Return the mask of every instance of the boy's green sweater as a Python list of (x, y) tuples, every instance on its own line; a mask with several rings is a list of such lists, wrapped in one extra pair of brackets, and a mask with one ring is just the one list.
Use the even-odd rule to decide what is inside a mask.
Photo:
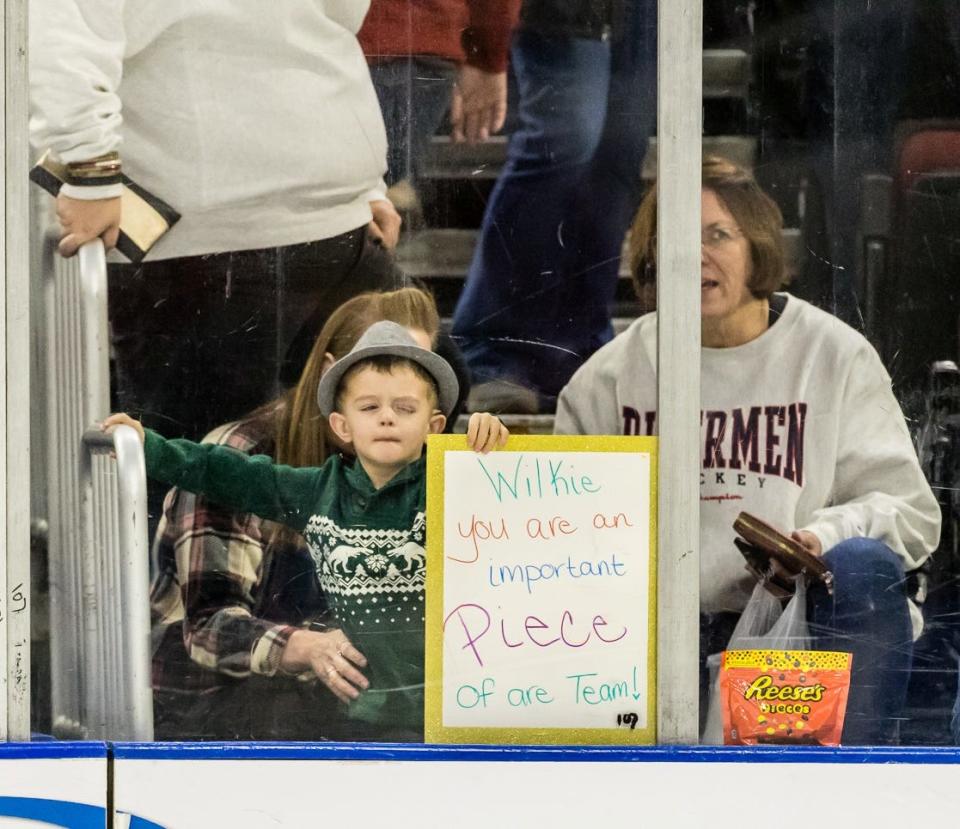
[(422, 458), (407, 467), (381, 489), (376, 490), (360, 464), (347, 465), (336, 455), (320, 467), (298, 468), (275, 464), (269, 456), (248, 456), (229, 447), (165, 439), (147, 429), (145, 441), (146, 466), (149, 477), (203, 495), (221, 505), (287, 524), (304, 535), (315, 563), (317, 575), (337, 624), (369, 661), (364, 672), (371, 687), (349, 706), (349, 716), (383, 727), (384, 733), (395, 730), (423, 732), (423, 709), (425, 537), (425, 462)]

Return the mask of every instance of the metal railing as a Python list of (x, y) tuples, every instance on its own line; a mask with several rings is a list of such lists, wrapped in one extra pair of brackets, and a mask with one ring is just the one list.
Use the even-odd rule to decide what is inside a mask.
[(142, 448), (132, 429), (118, 429), (110, 437), (90, 428), (109, 412), (109, 352), (106, 269), (103, 247), (99, 240), (82, 247), (76, 257), (65, 259), (56, 255), (54, 241), (48, 238), (44, 253), (45, 353), (48, 485), (52, 715), (54, 734), (61, 737), (148, 740), (152, 738), (152, 701), (149, 670), (149, 563), (147, 539), (145, 478)]
[(82, 435), (86, 451), (81, 478), (81, 494), (89, 503), (83, 517), (88, 521), (82, 529), (81, 572), (83, 583), (83, 648), (88, 656), (83, 694), (86, 726), (90, 735), (115, 740), (152, 740), (153, 722), (150, 665), (150, 615), (146, 480), (143, 447), (134, 429), (121, 425), (108, 435), (94, 428)]

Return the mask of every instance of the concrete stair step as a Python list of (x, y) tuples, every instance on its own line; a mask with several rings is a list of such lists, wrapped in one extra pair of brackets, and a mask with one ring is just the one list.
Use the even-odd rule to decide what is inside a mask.
[(751, 59), (747, 52), (737, 49), (705, 49), (703, 56), (703, 98), (708, 99), (734, 98), (746, 100), (749, 93), (749, 87), (752, 77)]
[[(512, 434), (519, 435), (523, 434), (548, 435), (553, 434), (554, 414), (528, 415), (502, 413), (498, 416)], [(456, 421), (455, 433), (466, 434), (469, 419), (469, 415), (463, 413)]]
[[(453, 143), (448, 136), (433, 136), (424, 160), (422, 174), (423, 178), (439, 180), (491, 180), (497, 178), (506, 160), (507, 137), (501, 135), (493, 136), (486, 142), (473, 145)], [(757, 157), (758, 139), (750, 136), (704, 136), (703, 141), (704, 153), (724, 156), (751, 170)], [(645, 180), (651, 181), (655, 178), (657, 161), (656, 138), (652, 138), (642, 166), (642, 175)]]
[[(477, 229), (428, 229), (405, 234), (397, 250), (398, 263), (408, 276), (426, 281), (461, 281), (465, 278), (472, 256), (478, 234)], [(799, 229), (790, 228), (783, 231), (788, 273), (792, 276), (798, 272), (803, 260), (803, 247)], [(625, 257), (621, 259), (620, 280), (629, 280), (630, 276)]]
[[(614, 333), (614, 336), (621, 334), (636, 320), (636, 317), (627, 317), (615, 316), (611, 321)], [(444, 330), (449, 331), (452, 325), (452, 317), (443, 317), (441, 320), (441, 326)]]
[[(506, 158), (506, 136), (494, 136), (487, 142), (473, 146), (453, 144), (447, 136), (435, 136), (424, 163), (422, 177), (437, 179), (495, 179)], [(747, 101), (752, 70), (750, 55), (746, 51), (737, 49), (706, 49), (703, 54), (703, 98), (708, 101), (728, 99)], [(717, 139), (721, 142), (714, 151), (751, 166), (756, 153), (756, 142), (749, 148), (734, 147), (728, 143), (735, 139), (726, 139), (725, 151), (720, 148), (724, 139)], [(651, 159), (649, 153), (644, 165), (644, 177), (652, 179), (655, 169), (655, 156)], [(704, 138), (705, 146), (714, 139)]]
[[(753, 170), (757, 157), (759, 146), (759, 141), (756, 137), (750, 136), (730, 135), (732, 136), (703, 136), (702, 141), (702, 150), (704, 155), (716, 155), (726, 158), (747, 170)], [(652, 181), (656, 178), (657, 162), (657, 138), (652, 136), (642, 167), (643, 180)]]

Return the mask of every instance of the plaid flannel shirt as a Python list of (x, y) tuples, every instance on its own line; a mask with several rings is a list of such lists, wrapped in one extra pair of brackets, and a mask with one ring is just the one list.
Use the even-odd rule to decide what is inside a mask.
[[(168, 494), (154, 544), (158, 570), (152, 589), (153, 635), (153, 684), (156, 689), (191, 691), (210, 689), (252, 674), (274, 676), (291, 632), (323, 616), (327, 606), (318, 583), (314, 565), (303, 538), (291, 530), (252, 515), (229, 512), (200, 496), (173, 488)], [(204, 441), (226, 445), (249, 454), (273, 454), (272, 433), (261, 421), (241, 421), (214, 429)]]

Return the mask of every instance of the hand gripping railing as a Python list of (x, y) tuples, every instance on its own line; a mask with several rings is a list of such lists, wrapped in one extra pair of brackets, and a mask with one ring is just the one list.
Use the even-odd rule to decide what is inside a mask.
[[(116, 446), (116, 472), (100, 474), (102, 448), (96, 438), (85, 444), (83, 432), (109, 412), (109, 353), (106, 270), (103, 248), (99, 240), (83, 246), (75, 257), (65, 259), (55, 254), (55, 238), (47, 238), (44, 249), (45, 368), (48, 484), (52, 713), (54, 733), (63, 737), (151, 739), (150, 688), (146, 662), (149, 631), (146, 508), (139, 494), (144, 488), (142, 462), (135, 476), (132, 472), (132, 448)], [(116, 517), (132, 523), (125, 529), (106, 530), (97, 523), (108, 519), (110, 504)], [(120, 535), (115, 547), (100, 542), (114, 531)], [(114, 493), (102, 481), (114, 475), (120, 488)], [(108, 587), (107, 572), (114, 580)]]

